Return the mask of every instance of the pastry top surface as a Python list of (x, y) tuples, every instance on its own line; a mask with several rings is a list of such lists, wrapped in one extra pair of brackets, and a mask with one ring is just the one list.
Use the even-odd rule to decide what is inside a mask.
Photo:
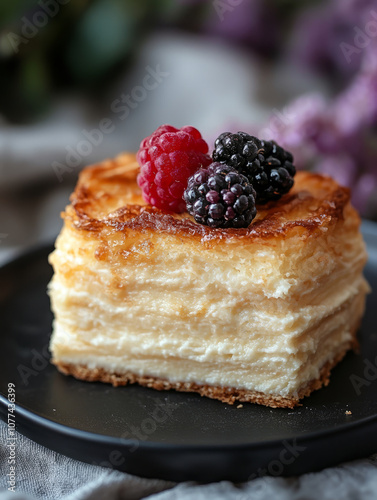
[[(134, 154), (125, 153), (114, 158), (84, 169), (81, 173), (76, 188), (70, 199), (71, 203), (63, 214), (66, 221), (71, 221), (78, 231), (100, 231), (107, 228), (113, 231), (157, 231), (207, 240), (218, 239), (236, 239), (240, 238), (257, 239), (284, 238), (289, 233), (293, 232), (302, 236), (312, 234), (335, 223), (344, 218), (344, 210), (350, 200), (350, 190), (340, 186), (330, 177), (302, 171), (296, 174), (294, 188), (279, 200), (258, 207), (257, 216), (247, 229), (214, 229), (196, 223), (188, 213), (178, 214), (166, 212), (146, 204), (142, 198), (141, 191), (137, 184), (137, 176), (139, 167)], [(356, 212), (352, 210), (353, 217), (358, 217)]]

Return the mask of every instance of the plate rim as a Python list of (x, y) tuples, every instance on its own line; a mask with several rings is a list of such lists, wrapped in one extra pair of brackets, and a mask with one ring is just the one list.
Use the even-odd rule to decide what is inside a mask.
[[(165, 443), (150, 441), (143, 441), (139, 442), (139, 448), (149, 448), (165, 450), (173, 450), (198, 451), (203, 450), (210, 451), (240, 449), (246, 448), (250, 450), (261, 447), (265, 448), (269, 446), (274, 447), (284, 441), (288, 441), (292, 439), (312, 441), (324, 436), (337, 434), (369, 424), (377, 423), (377, 412), (376, 414), (351, 422), (346, 422), (334, 428), (302, 434), (293, 438), (289, 436), (284, 437), (267, 441), (249, 442), (234, 444), (213, 444), (209, 445), (191, 444), (181, 444)], [(40, 415), (16, 403), (15, 406), (15, 414), (27, 421), (38, 425), (47, 427), (49, 430), (56, 431), (63, 435), (68, 435), (73, 438), (85, 439), (87, 441), (95, 441), (99, 444), (133, 446), (135, 441), (131, 439), (124, 439), (74, 428), (54, 421)], [(0, 405), (4, 407), (8, 407), (8, 399), (0, 392)], [(0, 416), (2, 419), (2, 413), (0, 410)]]

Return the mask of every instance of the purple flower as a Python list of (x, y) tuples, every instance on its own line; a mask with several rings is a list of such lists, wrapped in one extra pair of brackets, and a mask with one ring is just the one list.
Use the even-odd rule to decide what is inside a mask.
[(269, 4), (261, 0), (254, 0), (251, 2), (247, 1), (243, 1), (233, 6), (231, 3), (224, 2), (226, 9), (224, 12), (217, 13), (213, 5), (213, 13), (209, 18), (205, 28), (209, 33), (238, 42), (248, 45), (259, 51), (268, 53), (275, 49), (281, 34), (281, 27), (276, 9), (271, 3)]
[[(364, 31), (368, 22), (373, 20), (372, 11), (377, 12), (376, 0), (331, 0), (331, 1), (311, 9), (306, 9), (297, 18), (289, 46), (290, 58), (299, 64), (322, 72), (342, 75), (349, 77), (353, 75), (355, 71), (359, 69), (363, 59), (363, 52), (355, 44), (355, 37), (360, 31)], [(347, 59), (342, 50), (342, 44), (352, 45), (356, 50)]]
[(287, 149), (293, 152), (295, 156), (295, 162), (298, 168), (307, 168), (315, 151), (315, 143), (325, 125), (326, 119), (326, 103), (322, 96), (318, 94), (309, 94), (298, 98), (283, 109), (282, 111), (276, 112), (271, 116), (267, 127), (263, 128), (259, 133), (260, 137), (267, 139), (273, 139)]
[(316, 165), (316, 171), (329, 176), (335, 179), (340, 185), (345, 186), (349, 186), (354, 185), (357, 178), (358, 168), (353, 159), (345, 154), (341, 155), (331, 156), (326, 157)]
[(377, 203), (372, 204), (377, 192), (377, 52), (375, 45), (372, 41), (364, 51), (362, 64), (359, 71), (346, 89), (331, 101), (327, 102), (322, 96), (313, 94), (299, 97), (285, 108), (282, 112), (272, 116), (269, 125), (270, 137), (275, 140), (294, 154), (296, 163), (299, 168), (310, 168), (333, 177), (341, 184), (352, 188), (354, 205), (365, 215), (371, 215), (372, 210), (377, 210)]
[(352, 200), (354, 205), (364, 216), (371, 217), (376, 217), (376, 212), (371, 209), (376, 210), (377, 206), (373, 206), (373, 202), (376, 203), (377, 184), (377, 180), (375, 175), (369, 174), (365, 174), (360, 176), (356, 183), (353, 187), (352, 191), (353, 195)]
[(356, 133), (362, 128), (372, 126), (377, 123), (377, 44), (373, 44), (365, 50), (363, 63), (360, 72), (347, 90), (342, 93), (335, 102), (333, 109), (335, 114), (334, 118), (336, 125), (344, 134), (349, 136)]

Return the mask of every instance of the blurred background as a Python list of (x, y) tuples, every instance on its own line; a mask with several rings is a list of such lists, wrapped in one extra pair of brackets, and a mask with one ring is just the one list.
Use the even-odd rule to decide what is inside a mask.
[(53, 240), (61, 228), (60, 215), (83, 167), (125, 150), (137, 150), (141, 140), (164, 122), (175, 126), (192, 125), (199, 129), (212, 148), (214, 140), (220, 132), (243, 130), (267, 139), (274, 139), (293, 152), (298, 167), (328, 173), (353, 190), (353, 202), (365, 218), (377, 220), (377, 0), (327, 0), (323, 1), (265, 0), (14, 0), (0, 2), (0, 256), (3, 260), (26, 247)]

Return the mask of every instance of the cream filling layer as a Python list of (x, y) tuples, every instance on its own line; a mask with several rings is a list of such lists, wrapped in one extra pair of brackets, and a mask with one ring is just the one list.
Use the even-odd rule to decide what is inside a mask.
[(236, 312), (229, 297), (224, 297), (223, 303), (216, 303), (216, 309), (222, 311), (222, 315), (208, 314), (194, 325), (175, 314), (174, 307), (169, 307), (169, 295), (166, 299), (166, 308), (158, 313), (149, 309), (149, 303), (141, 301), (137, 306), (112, 304), (110, 300), (105, 301), (84, 291), (79, 292), (65, 287), (54, 278), (51, 288), (56, 315), (55, 328), (51, 343), (51, 348), (55, 361), (86, 365), (89, 369), (100, 368), (119, 374), (129, 371), (137, 375), (150, 375), (178, 382), (192, 382), (251, 390), (283, 396), (293, 395), (309, 382), (317, 378), (324, 364), (349, 347), (353, 333), (364, 311), (366, 294), (368, 287), (364, 279), (360, 277), (347, 286), (342, 282), (336, 294), (319, 306), (309, 306), (295, 313), (289, 310), (285, 316), (272, 316), (250, 307)]

